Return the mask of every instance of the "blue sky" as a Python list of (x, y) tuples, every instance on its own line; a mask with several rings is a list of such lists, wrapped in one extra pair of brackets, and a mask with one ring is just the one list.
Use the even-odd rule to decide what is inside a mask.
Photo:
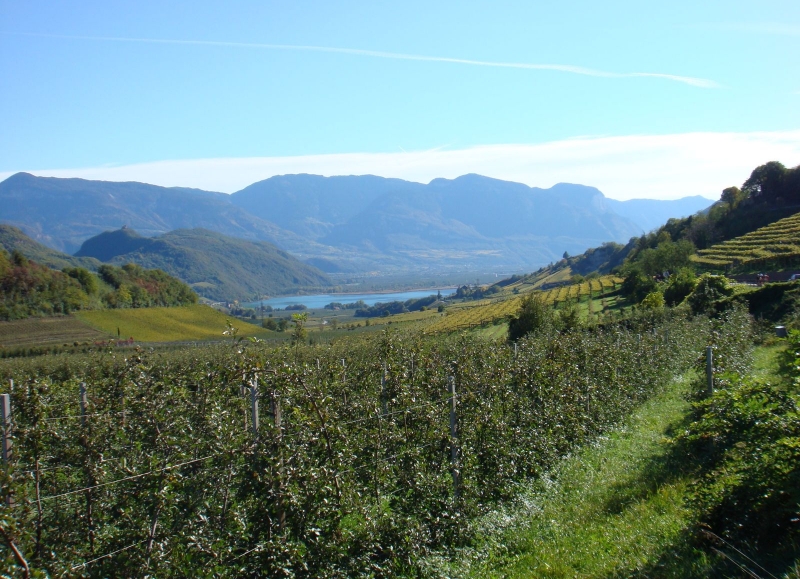
[(418, 180), (476, 172), (545, 187), (564, 180), (595, 185), (612, 197), (676, 197), (689, 194), (716, 196), (723, 187), (741, 182), (757, 164), (776, 159), (794, 167), (800, 160), (800, 2), (769, 2), (514, 2), (93, 2), (74, 3), (0, 0), (0, 179), (22, 169), (38, 174), (138, 180), (167, 185), (188, 185), (230, 192), (272, 174), (299, 172), (334, 174), (369, 172)]

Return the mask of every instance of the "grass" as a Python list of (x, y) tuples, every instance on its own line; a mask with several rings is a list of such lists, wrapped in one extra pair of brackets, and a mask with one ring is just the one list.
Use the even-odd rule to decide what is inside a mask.
[[(564, 461), (555, 472), (531, 485), (514, 505), (501, 516), (506, 522), (499, 536), (486, 535), (487, 556), (473, 564), (469, 577), (543, 577), (554, 578), (626, 576), (658, 560), (665, 545), (677, 539), (689, 521), (689, 512), (683, 503), (687, 482), (658, 467), (658, 459), (666, 454), (666, 446), (663, 441), (670, 428), (682, 420), (689, 407), (684, 396), (688, 382), (683, 380), (676, 383), (666, 392), (643, 406), (631, 419), (628, 425)], [(490, 531), (499, 514), (495, 513), (487, 519)]]
[(14, 348), (31, 346), (71, 344), (75, 342), (81, 342), (110, 339), (110, 335), (92, 327), (74, 316), (60, 316), (62, 317), (30, 318), (5, 322), (0, 322), (0, 348)]
[[(80, 312), (76, 315), (88, 325), (100, 331), (117, 337), (118, 331), (121, 338), (133, 337), (136, 342), (159, 342), (222, 339), (228, 317), (214, 309), (203, 305), (195, 305), (184, 307), (125, 309)], [(232, 324), (239, 329), (238, 336), (264, 336), (273, 334), (253, 324), (237, 320)]]
[[(686, 467), (686, 457), (675, 457), (666, 441), (672, 432), (684, 422), (690, 409), (686, 396), (692, 376), (686, 376), (638, 409), (624, 426), (565, 460), (549, 475), (525, 485), (514, 501), (487, 515), (477, 525), (479, 538), (474, 545), (460, 552), (455, 561), (431, 560), (437, 572), (448, 576), (501, 578), (686, 577), (710, 577), (720, 570), (720, 557), (697, 549), (692, 542), (690, 529), (697, 521), (689, 503), (691, 478)], [(777, 373), (779, 354), (786, 345), (778, 344), (756, 349), (754, 376), (768, 376)]]
[(490, 340), (505, 339), (508, 335), (508, 323), (501, 323), (484, 326), (471, 331), (475, 334)]

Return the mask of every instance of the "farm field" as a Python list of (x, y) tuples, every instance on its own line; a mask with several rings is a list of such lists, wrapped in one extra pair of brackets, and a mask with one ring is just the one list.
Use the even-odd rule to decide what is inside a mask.
[[(474, 535), (468, 522), (516, 491), (519, 482), (547, 471), (561, 457), (613, 428), (622, 418), (694, 363), (714, 329), (707, 319), (676, 316), (655, 327), (643, 319), (632, 329), (554, 334), (543, 339), (521, 341), (518, 348), (469, 336), (423, 338), (390, 331), (322, 347), (271, 348), (246, 342), (239, 349), (220, 344), (171, 352), (158, 350), (124, 358), (103, 352), (72, 358), (67, 369), (56, 356), (0, 362), (0, 381), (15, 380), (10, 396), (15, 432), (12, 474), (6, 487), (19, 507), (8, 513), (29, 563), (53, 576), (107, 577), (144, 574), (161, 577), (206, 576), (356, 576), (374, 568), (377, 576), (419, 575), (418, 555), (464, 543)], [(718, 335), (721, 360), (738, 358), (741, 321), (734, 320)]]
[(792, 216), (785, 218), (752, 232), (699, 251), (689, 259), (698, 264), (715, 268), (728, 266), (734, 264), (744, 264), (758, 260), (766, 260), (774, 258), (791, 258), (800, 259), (800, 212)]
[(238, 335), (246, 337), (267, 335), (271, 333), (253, 324), (230, 318), (208, 306), (194, 305), (185, 307), (124, 309), (79, 312), (76, 316), (90, 326), (103, 333), (117, 336), (119, 328), (119, 336), (124, 339), (131, 337), (137, 342), (161, 342), (195, 340), (224, 339), (223, 332), (227, 329), (226, 320), (231, 319), (239, 331)]
[[(591, 314), (598, 314), (617, 306), (618, 296), (612, 295), (624, 279), (614, 276), (604, 276), (577, 284), (565, 285), (539, 293), (544, 303), (555, 308), (567, 301), (576, 301), (585, 317)], [(521, 295), (503, 299), (468, 302), (449, 307), (447, 316), (438, 319), (425, 329), (426, 333), (434, 333), (456, 331), (492, 323), (517, 313), (521, 303)]]
[(0, 322), (0, 347), (13, 348), (32, 345), (51, 345), (100, 340), (106, 340), (111, 337), (108, 333), (88, 325), (80, 319), (74, 316), (59, 316), (61, 317), (30, 318), (5, 322)]

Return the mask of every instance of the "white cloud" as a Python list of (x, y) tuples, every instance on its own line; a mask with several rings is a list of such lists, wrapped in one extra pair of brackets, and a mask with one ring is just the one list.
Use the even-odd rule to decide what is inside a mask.
[(349, 48), (318, 46), (234, 42), (218, 41), (116, 37), (80, 36), (18, 33), (23, 35), (65, 39), (156, 44), (193, 45), (255, 49), (333, 53), (384, 59), (433, 62), (462, 65), (530, 70), (550, 70), (586, 76), (613, 78), (641, 78), (646, 77), (662, 79), (701, 88), (719, 88), (718, 83), (710, 79), (655, 72), (612, 72), (566, 64), (551, 64), (504, 62), (389, 52)]
[[(583, 137), (537, 144), (506, 144), (484, 145), (455, 150), (437, 149), (425, 151), (381, 153), (353, 153), (276, 157), (225, 158), (174, 160), (120, 166), (28, 171), (39, 176), (72, 177), (117, 181), (140, 181), (158, 185), (193, 187), (230, 193), (257, 181), (279, 174), (306, 173), (325, 175), (371, 174), (423, 182), (439, 177), (453, 178), (470, 172), (545, 188), (562, 181), (596, 186), (608, 196), (617, 199), (643, 198), (668, 199), (699, 194), (716, 200), (724, 187), (741, 184), (756, 166), (775, 159), (791, 167), (800, 164), (800, 130), (774, 132), (730, 133), (687, 133), (668, 135), (603, 137)], [(0, 173), (3, 180), (13, 173)]]

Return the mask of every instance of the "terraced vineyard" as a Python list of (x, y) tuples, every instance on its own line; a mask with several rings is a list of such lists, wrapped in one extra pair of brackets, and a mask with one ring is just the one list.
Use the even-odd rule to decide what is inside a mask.
[[(518, 296), (494, 301), (485, 300), (452, 307), (446, 316), (438, 320), (426, 329), (426, 333), (435, 333), (456, 331), (493, 323), (514, 314), (518, 311), (522, 297)], [(604, 276), (577, 284), (565, 285), (547, 290), (539, 293), (546, 304), (556, 307), (560, 304), (569, 300), (581, 301), (599, 297), (613, 291), (622, 283), (623, 279), (615, 276)]]
[(742, 236), (713, 246), (707, 249), (701, 250), (691, 258), (695, 263), (717, 268), (735, 264), (742, 264), (759, 260), (782, 259), (800, 259), (800, 213), (793, 215)]

